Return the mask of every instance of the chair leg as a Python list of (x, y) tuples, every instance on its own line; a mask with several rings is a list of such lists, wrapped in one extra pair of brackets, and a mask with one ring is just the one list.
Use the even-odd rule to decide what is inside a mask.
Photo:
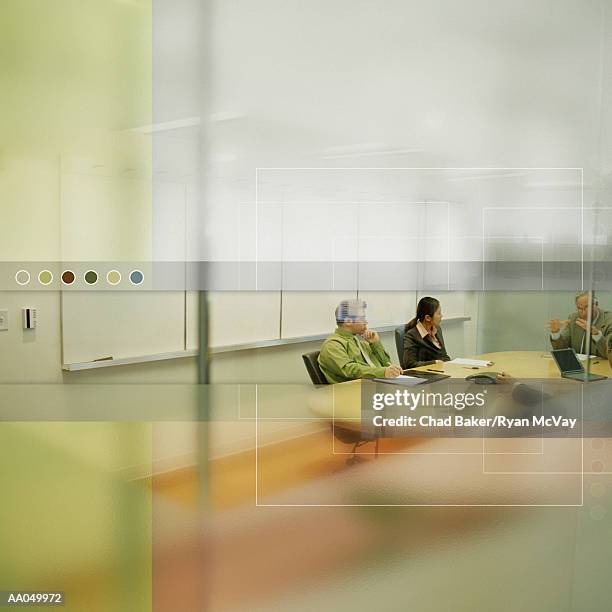
[(346, 465), (353, 465), (367, 461), (365, 458), (359, 456), (356, 452), (357, 448), (361, 445), (365, 443), (365, 442), (361, 440), (356, 442), (353, 446), (352, 450), (352, 454), (346, 461)]

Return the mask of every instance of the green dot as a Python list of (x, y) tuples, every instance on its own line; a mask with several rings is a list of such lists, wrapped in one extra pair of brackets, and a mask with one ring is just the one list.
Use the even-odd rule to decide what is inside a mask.
[(48, 270), (44, 270), (39, 273), (39, 274), (38, 278), (40, 283), (44, 285), (47, 285), (51, 283), (53, 279), (53, 274)]
[(98, 275), (95, 271), (91, 270), (87, 271), (84, 278), (85, 278), (86, 283), (92, 285), (96, 283), (98, 279)]

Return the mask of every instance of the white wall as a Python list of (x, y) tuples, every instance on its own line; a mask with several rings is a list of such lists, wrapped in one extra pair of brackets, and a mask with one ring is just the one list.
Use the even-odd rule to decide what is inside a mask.
[[(428, 3), (393, 0), (380, 4), (356, 0), (298, 2), (281, 0), (223, 2), (214, 2), (211, 36), (211, 115), (207, 130), (208, 174), (204, 253), (209, 259), (254, 259), (257, 252), (278, 252), (278, 232), (264, 231), (279, 224), (264, 213), (259, 220), (259, 244), (254, 240), (254, 215), (245, 214), (257, 201), (260, 209), (300, 204), (302, 218), (308, 214), (307, 202), (338, 204), (342, 202), (440, 200), (454, 201), (451, 222), (456, 256), (467, 256), (482, 233), (482, 208), (495, 205), (580, 206), (579, 171), (442, 173), (434, 179), (370, 171), (365, 168), (459, 167), (524, 168), (584, 168), (586, 204), (597, 200), (611, 167), (612, 84), (608, 58), (612, 37), (612, 13), (602, 1), (558, 0), (503, 2), (436, 0)], [(565, 242), (569, 251), (579, 240), (570, 212), (556, 223), (548, 212), (530, 212), (528, 228), (518, 214), (489, 220), (489, 235), (501, 229), (507, 236), (543, 235), (549, 244)], [(311, 260), (321, 256), (320, 236), (329, 233), (329, 214), (313, 206), (309, 223), (295, 224), (287, 255), (297, 252)], [(376, 211), (373, 232), (396, 231), (397, 211)], [(290, 168), (360, 168), (332, 181), (330, 172), (286, 170)], [(310, 225), (319, 219), (321, 227), (314, 236)], [(281, 168), (259, 171), (256, 185), (256, 168)]]

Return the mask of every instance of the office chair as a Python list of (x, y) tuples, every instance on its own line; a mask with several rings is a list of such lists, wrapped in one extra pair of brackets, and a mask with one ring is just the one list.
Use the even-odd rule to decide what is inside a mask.
[(321, 351), (315, 351), (309, 353), (303, 354), (302, 357), (307, 370), (313, 384), (317, 386), (329, 384), (321, 370), (318, 363), (318, 358)]
[(404, 343), (405, 329), (405, 325), (395, 328), (395, 340), (399, 363), (403, 369), (404, 367), (403, 361)]
[[(351, 465), (365, 461), (364, 457), (359, 457), (356, 453), (357, 448), (372, 440), (362, 438), (361, 432), (341, 427), (333, 423), (331, 425), (332, 431), (336, 439), (345, 444), (353, 444), (352, 455), (347, 459), (346, 464)], [(318, 362), (319, 350), (301, 355), (312, 382), (315, 386), (328, 385), (329, 383), (320, 369)], [(378, 457), (378, 437), (375, 440), (375, 457)]]

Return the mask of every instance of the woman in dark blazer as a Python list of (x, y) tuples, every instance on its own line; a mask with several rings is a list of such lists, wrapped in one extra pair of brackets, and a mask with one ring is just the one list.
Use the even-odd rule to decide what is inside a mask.
[(416, 317), (406, 324), (405, 328), (403, 357), (402, 364), (403, 368), (412, 368), (444, 361), (449, 361), (450, 358), (446, 351), (442, 332), (439, 326), (442, 319), (441, 307), (437, 299), (430, 297), (422, 297), (417, 306)]

